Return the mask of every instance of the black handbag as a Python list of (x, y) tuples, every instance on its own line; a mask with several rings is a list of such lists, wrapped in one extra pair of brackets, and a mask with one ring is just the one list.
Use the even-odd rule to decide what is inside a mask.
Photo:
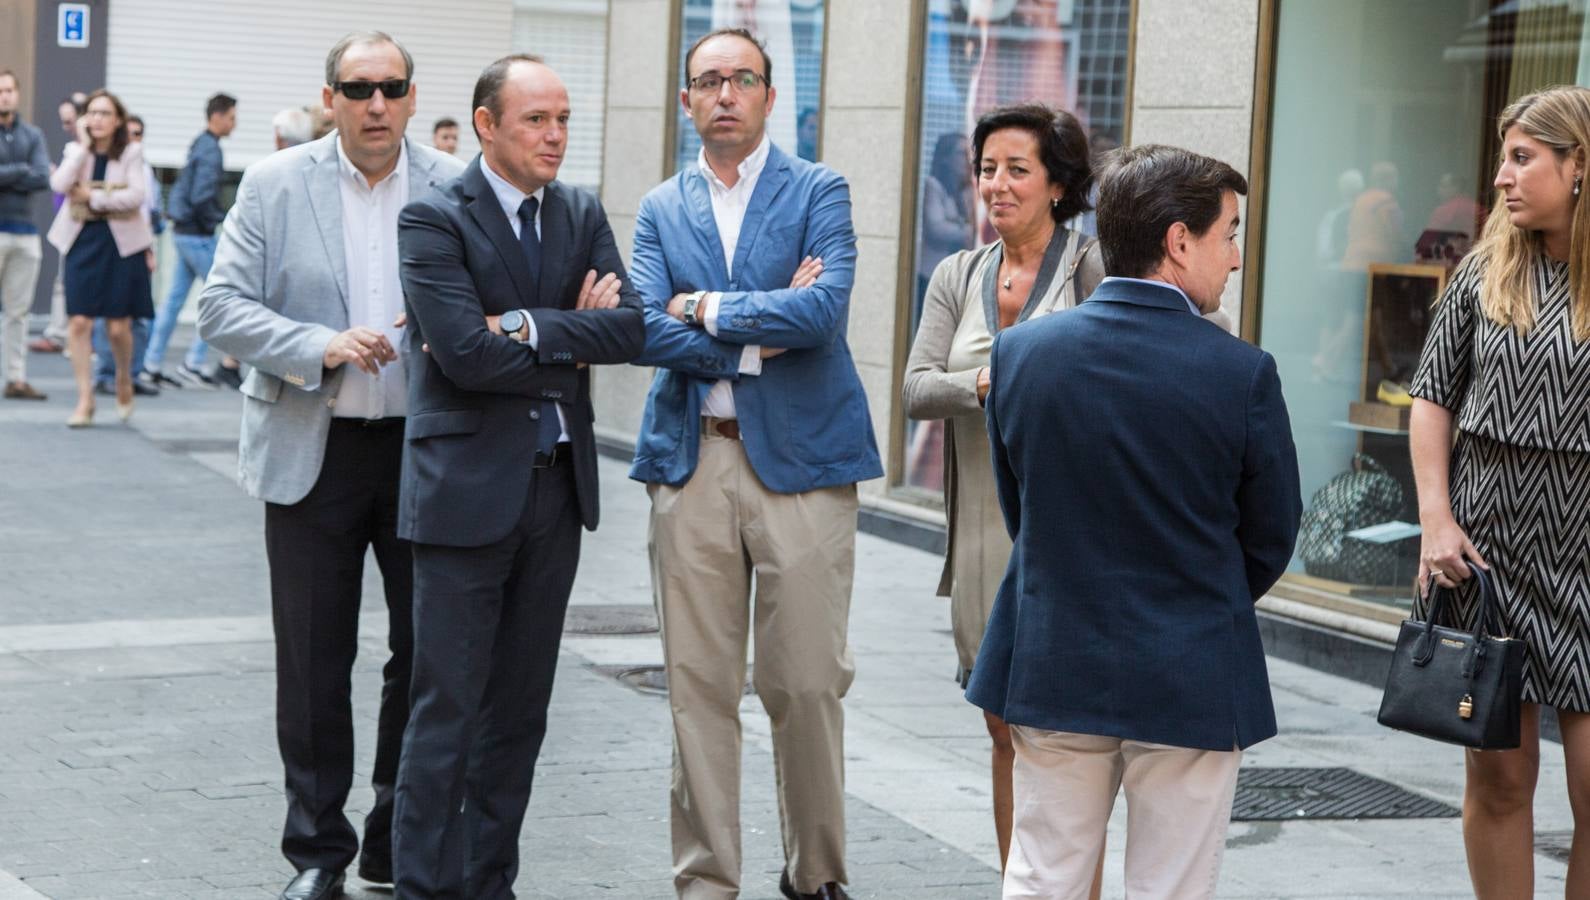
[(1522, 641), (1501, 635), (1501, 606), (1488, 573), (1470, 563), (1470, 568), (1480, 585), (1482, 610), (1473, 633), (1436, 624), (1455, 596), (1453, 589), (1436, 588), (1425, 622), (1410, 618), (1402, 623), (1377, 719), (1382, 725), (1437, 740), (1483, 750), (1516, 749), (1520, 744), (1521, 686), (1524, 647)]

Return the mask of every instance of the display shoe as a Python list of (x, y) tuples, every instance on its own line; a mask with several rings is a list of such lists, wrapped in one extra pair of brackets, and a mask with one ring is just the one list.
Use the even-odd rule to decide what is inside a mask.
[(1397, 407), (1411, 407), (1413, 399), (1408, 390), (1407, 386), (1388, 379), (1384, 379), (1379, 382), (1377, 390), (1377, 398), (1380, 402)]

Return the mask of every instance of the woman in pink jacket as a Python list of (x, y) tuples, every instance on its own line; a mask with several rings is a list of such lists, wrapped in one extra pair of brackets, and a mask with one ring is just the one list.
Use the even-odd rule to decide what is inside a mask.
[(78, 389), (78, 403), (67, 423), (71, 428), (91, 426), (94, 411), (90, 337), (95, 318), (104, 318), (116, 365), (116, 405), (119, 418), (125, 422), (132, 413), (134, 396), (130, 365), (132, 347), (131, 318), (154, 316), (147, 254), (154, 237), (142, 209), (147, 191), (140, 145), (129, 141), (126, 110), (118, 98), (102, 89), (91, 94), (79, 125), (79, 140), (66, 146), (62, 162), (52, 176), (52, 189), (66, 196), (47, 237), (63, 256), (63, 278), (69, 322), (68, 335), (70, 354)]

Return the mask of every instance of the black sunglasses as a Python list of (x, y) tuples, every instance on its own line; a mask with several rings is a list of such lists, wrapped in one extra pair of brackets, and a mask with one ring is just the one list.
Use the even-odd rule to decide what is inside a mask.
[(410, 88), (410, 81), (406, 79), (393, 79), (376, 82), (370, 81), (343, 81), (333, 82), (332, 87), (334, 92), (339, 92), (349, 99), (359, 101), (370, 99), (378, 88), (386, 99), (398, 99), (408, 95)]

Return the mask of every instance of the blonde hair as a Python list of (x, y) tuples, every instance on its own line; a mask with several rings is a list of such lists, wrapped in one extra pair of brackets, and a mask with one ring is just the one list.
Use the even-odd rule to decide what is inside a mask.
[[(1540, 233), (1513, 226), (1508, 217), (1504, 194), (1499, 193), (1474, 253), (1486, 262), (1480, 303), (1487, 318), (1522, 335), (1533, 329), (1538, 308), (1533, 267), (1544, 251)], [(1498, 121), (1498, 132), (1505, 142), (1506, 132), (1516, 126), (1527, 136), (1552, 148), (1560, 163), (1577, 155), (1583, 163), (1586, 148), (1590, 148), (1590, 89), (1576, 86), (1554, 86), (1523, 96), (1504, 109)], [(1574, 201), (1570, 219), (1569, 286), (1572, 293), (1573, 334), (1576, 341), (1590, 340), (1590, 204)]]

